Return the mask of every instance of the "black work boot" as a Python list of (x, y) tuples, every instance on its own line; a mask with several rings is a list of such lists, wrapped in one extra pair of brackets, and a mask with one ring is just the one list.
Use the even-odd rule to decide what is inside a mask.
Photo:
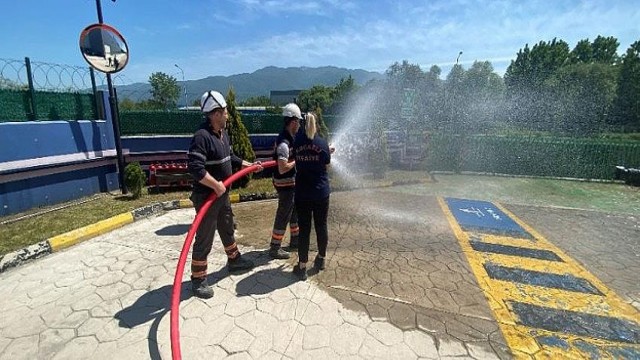
[(235, 271), (247, 270), (251, 269), (255, 266), (253, 262), (249, 260), (243, 258), (241, 257), (243, 256), (239, 255), (234, 259), (228, 259), (227, 265), (228, 269), (230, 272)]
[(306, 281), (308, 276), (307, 275), (307, 270), (305, 267), (304, 269), (300, 268), (299, 263), (295, 265), (293, 270), (293, 274), (297, 276), (299, 280), (304, 281)]
[(287, 251), (283, 250), (280, 246), (276, 246), (272, 244), (270, 248), (269, 253), (270, 257), (274, 259), (289, 259), (290, 255)]
[(192, 290), (195, 296), (199, 298), (207, 299), (213, 297), (214, 293), (213, 289), (208, 285), (206, 278), (192, 278)]
[(324, 270), (325, 268), (325, 258), (322, 258), (318, 256), (314, 259), (314, 268), (318, 270)]
[(290, 245), (289, 243), (288, 249), (294, 250), (298, 248), (298, 236), (291, 236), (290, 241)]

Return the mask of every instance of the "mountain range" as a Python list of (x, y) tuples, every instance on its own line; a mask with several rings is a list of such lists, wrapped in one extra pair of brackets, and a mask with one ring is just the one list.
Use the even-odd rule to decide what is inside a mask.
[[(308, 89), (315, 85), (335, 86), (342, 78), (346, 78), (350, 75), (358, 85), (363, 85), (369, 81), (384, 78), (384, 74), (358, 69), (349, 69), (330, 66), (320, 67), (293, 67), (283, 68), (270, 66), (258, 70), (252, 73), (246, 73), (227, 76), (212, 76), (197, 80), (177, 81), (182, 91), (178, 103), (179, 107), (185, 104), (183, 89), (186, 84), (187, 99), (189, 105), (195, 100), (199, 99), (203, 93), (209, 90), (216, 90), (226, 95), (230, 85), (235, 89), (237, 101), (241, 101), (250, 97), (259, 96), (269, 96), (271, 90), (301, 90)], [(136, 101), (146, 100), (151, 97), (151, 87), (149, 83), (135, 83), (128, 85), (116, 85), (119, 100), (126, 98)]]

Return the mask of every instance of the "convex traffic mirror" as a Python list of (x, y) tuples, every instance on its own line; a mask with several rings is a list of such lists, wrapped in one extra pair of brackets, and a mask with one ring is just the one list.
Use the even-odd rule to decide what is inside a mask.
[(115, 73), (120, 71), (126, 66), (129, 56), (127, 44), (123, 36), (114, 28), (105, 24), (94, 24), (85, 28), (81, 33), (79, 42), (81, 53), (90, 66), (99, 71), (105, 73)]

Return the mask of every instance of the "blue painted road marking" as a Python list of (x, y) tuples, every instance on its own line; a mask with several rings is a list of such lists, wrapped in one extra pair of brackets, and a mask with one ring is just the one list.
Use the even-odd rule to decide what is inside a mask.
[(518, 224), (507, 215), (490, 202), (451, 198), (446, 198), (445, 200), (457, 222), (466, 231), (474, 231), (484, 233), (500, 235), (506, 235), (530, 239), (534, 238)]

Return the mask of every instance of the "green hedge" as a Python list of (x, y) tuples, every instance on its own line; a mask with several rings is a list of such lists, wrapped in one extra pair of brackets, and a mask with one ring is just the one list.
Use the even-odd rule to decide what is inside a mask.
[[(94, 98), (92, 94), (51, 92), (43, 91), (35, 91), (35, 97), (37, 120), (90, 120), (97, 118), (94, 106)], [(29, 92), (25, 90), (18, 90), (0, 89), (0, 122), (15, 121), (30, 121), (31, 107), (31, 98)]]
[[(121, 134), (126, 135), (151, 134), (192, 134), (202, 121), (202, 113), (195, 111), (120, 111)], [(242, 114), (242, 121), (246, 128), (249, 134), (256, 134), (279, 133), (282, 129), (283, 123), (283, 119), (281, 115), (273, 114)], [(332, 125), (337, 123), (337, 117), (327, 116), (323, 116), (330, 130)]]
[(601, 179), (613, 179), (615, 166), (640, 167), (640, 142), (611, 142), (587, 139), (562, 139), (530, 137), (485, 136), (479, 135), (464, 137), (453, 135), (434, 134), (428, 139), (426, 167), (430, 170), (465, 171), (523, 175)]

